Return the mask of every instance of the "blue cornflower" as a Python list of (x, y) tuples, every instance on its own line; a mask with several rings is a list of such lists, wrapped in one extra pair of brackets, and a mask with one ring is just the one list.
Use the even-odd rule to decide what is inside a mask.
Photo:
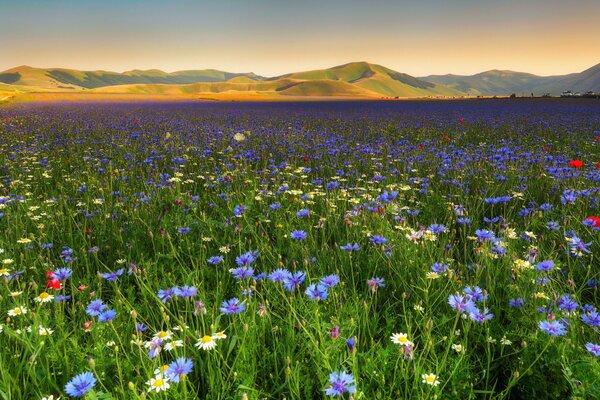
[(207, 263), (215, 265), (217, 265), (223, 262), (223, 256), (213, 256), (207, 259)]
[(466, 217), (461, 217), (457, 219), (457, 223), (463, 225), (470, 225), (471, 223), (471, 219)]
[(485, 322), (486, 321), (492, 319), (494, 315), (488, 312), (490, 311), (486, 307), (483, 311), (483, 312), (476, 308), (475, 309), (469, 312), (469, 318), (473, 321), (477, 323)]
[(186, 286), (180, 287), (182, 288), (176, 287), (173, 288), (173, 294), (178, 297), (187, 298), (194, 297), (197, 293), (198, 289), (194, 286), (190, 286), (184, 285)]
[(347, 392), (351, 394), (356, 392), (356, 387), (354, 384), (354, 377), (350, 374), (344, 371), (334, 372), (330, 373), (329, 378), (329, 387), (324, 389), (323, 390), (327, 396), (341, 397)]
[(465, 312), (469, 313), (469, 312), (477, 310), (476, 306), (472, 299), (467, 295), (458, 294), (454, 294), (449, 296), (448, 301), (449, 305), (455, 310), (459, 312)]
[(223, 301), (219, 310), (225, 314), (237, 314), (245, 310), (245, 304), (239, 302), (241, 301), (237, 298), (233, 298), (226, 301)]
[(238, 256), (235, 260), (237, 265), (242, 266), (247, 266), (254, 262), (257, 256), (258, 256), (258, 252), (256, 251), (250, 251)]
[(508, 303), (510, 307), (517, 308), (519, 308), (523, 306), (525, 302), (525, 301), (523, 298), (519, 297), (517, 298), (511, 298)]
[(347, 245), (341, 246), (340, 245), (340, 249), (343, 250), (351, 252), (354, 251), (358, 251), (360, 248), (358, 244), (356, 243), (353, 244), (349, 243), (345, 244)]
[(54, 271), (54, 277), (60, 281), (64, 281), (69, 278), (72, 274), (72, 269), (64, 267), (65, 268), (59, 268)]
[(242, 266), (237, 268), (230, 270), (234, 278), (239, 279), (249, 278), (253, 276), (254, 272), (253, 268), (249, 266)]
[(271, 210), (276, 210), (281, 208), (281, 204), (279, 203), (274, 203), (269, 206)]
[(599, 327), (600, 325), (600, 314), (596, 311), (593, 310), (587, 313), (583, 314), (582, 313), (581, 319), (584, 323), (593, 327)]
[(578, 307), (578, 306), (577, 302), (572, 299), (570, 295), (566, 294), (559, 298), (557, 302), (559, 310), (560, 309), (569, 312), (575, 311)]
[(123, 274), (124, 270), (125, 269), (121, 268), (114, 272), (104, 273), (100, 274), (102, 275), (100, 276), (110, 282), (115, 282), (118, 278), (120, 276)]
[(586, 344), (586, 349), (593, 355), (597, 357), (600, 357), (600, 344), (594, 344), (590, 342), (589, 342), (587, 343)]
[(269, 274), (268, 279), (274, 282), (283, 282), (287, 276), (292, 274), (290, 272), (284, 269), (278, 269)]
[(193, 367), (193, 362), (190, 358), (180, 357), (175, 361), (171, 362), (165, 374), (172, 382), (179, 383), (181, 378), (187, 375), (192, 371)]
[(370, 242), (375, 244), (378, 245), (384, 244), (388, 242), (388, 239), (379, 235), (373, 235), (369, 240)]
[(438, 262), (436, 262), (431, 266), (431, 270), (434, 272), (439, 273), (443, 273), (448, 270), (448, 265), (443, 264)]
[(463, 291), (466, 295), (470, 296), (470, 297), (473, 301), (478, 302), (484, 301), (488, 298), (488, 293), (478, 286), (476, 286), (473, 288), (469, 287), (471, 286), (466, 286)]
[(306, 217), (310, 215), (310, 210), (308, 209), (300, 209), (296, 214), (296, 216), (302, 218)]
[(173, 287), (168, 289), (161, 289), (159, 290), (157, 295), (162, 302), (163, 303), (165, 303), (173, 297), (174, 293)]
[(312, 284), (307, 287), (305, 294), (306, 293), (307, 297), (308, 297), (313, 300), (325, 300), (328, 296), (328, 287), (322, 284)]
[(284, 286), (285, 290), (289, 291), (293, 291), (294, 290), (302, 284), (305, 279), (305, 273), (301, 271), (297, 271), (297, 272), (292, 273), (285, 277), (284, 281)]
[(560, 225), (557, 222), (553, 221), (549, 221), (546, 225), (547, 230), (556, 231), (560, 229)]
[(334, 274), (321, 278), (320, 283), (322, 284), (329, 288), (331, 288), (335, 286), (339, 283), (339, 279), (338, 275)]
[(95, 386), (96, 380), (94, 376), (91, 372), (85, 372), (77, 375), (73, 378), (66, 384), (64, 389), (67, 394), (72, 397), (82, 397), (87, 392)]
[(368, 280), (367, 281), (367, 285), (372, 292), (375, 293), (379, 287), (383, 287), (385, 286), (384, 282), (384, 278), (374, 277)]
[(191, 228), (187, 227), (181, 227), (177, 229), (177, 232), (181, 234), (186, 234), (190, 232), (191, 230)]
[(537, 270), (547, 272), (552, 270), (555, 266), (554, 262), (551, 260), (544, 260), (537, 264), (535, 267)]
[(102, 312), (98, 315), (98, 321), (101, 322), (109, 322), (113, 320), (116, 316), (116, 311), (112, 310), (113, 309), (109, 309)]
[(148, 329), (144, 324), (140, 323), (136, 323), (136, 330), (138, 333), (142, 333), (146, 331)]
[(233, 211), (235, 216), (240, 218), (247, 209), (247, 207), (243, 205), (239, 205), (235, 206)]
[(427, 229), (432, 232), (432, 233), (437, 234), (443, 233), (447, 231), (447, 228), (442, 224), (431, 224)]
[(290, 233), (290, 238), (296, 240), (303, 240), (307, 238), (308, 236), (308, 235), (305, 231), (301, 230), (296, 230)]
[(552, 336), (563, 336), (566, 332), (566, 326), (562, 322), (558, 321), (540, 321), (538, 324), (539, 328), (544, 332)]
[(97, 316), (108, 307), (103, 303), (101, 299), (97, 299), (89, 303), (86, 309), (86, 313), (90, 316)]
[(486, 229), (480, 229), (482, 230), (477, 230), (475, 231), (475, 235), (480, 242), (484, 242), (495, 238), (495, 233)]

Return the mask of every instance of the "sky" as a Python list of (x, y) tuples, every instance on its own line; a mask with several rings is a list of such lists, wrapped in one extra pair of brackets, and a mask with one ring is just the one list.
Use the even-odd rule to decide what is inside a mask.
[(274, 76), (290, 72), (324, 68), (355, 61), (367, 61), (415, 76), (435, 74), (472, 74), (491, 69), (507, 69), (544, 75), (563, 74), (582, 71), (600, 62), (600, 32), (597, 28), (600, 0), (362, 0), (0, 0), (0, 71), (21, 65), (97, 70), (124, 71), (134, 69), (159, 69), (170, 72), (179, 70), (212, 68), (233, 72), (253, 72), (265, 76)]

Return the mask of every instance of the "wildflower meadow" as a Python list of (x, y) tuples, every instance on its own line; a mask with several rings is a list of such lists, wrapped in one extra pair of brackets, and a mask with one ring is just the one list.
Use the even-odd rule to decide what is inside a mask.
[(600, 399), (600, 101), (583, 99), (489, 100), (457, 101), (256, 103), (182, 102), (4, 104), (0, 114), (0, 399), (329, 399)]

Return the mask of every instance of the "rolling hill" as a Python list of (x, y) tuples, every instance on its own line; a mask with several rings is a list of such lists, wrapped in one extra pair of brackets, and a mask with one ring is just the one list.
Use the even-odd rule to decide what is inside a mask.
[(378, 65), (362, 62), (355, 62), (326, 69), (292, 73), (259, 81), (246, 76), (233, 78), (225, 82), (208, 84), (204, 83), (198, 83), (187, 85), (151, 85), (143, 84), (139, 85), (111, 86), (95, 89), (94, 92), (110, 93), (148, 93), (171, 94), (192, 93), (199, 94), (204, 93), (247, 92), (262, 93), (278, 96), (342, 97), (360, 97), (371, 98), (394, 97), (461, 96), (461, 91), (441, 85), (420, 80), (409, 75), (403, 74)]
[(159, 70), (134, 70), (121, 73), (106, 71), (83, 71), (59, 68), (38, 68), (23, 66), (0, 72), (0, 92), (7, 93), (45, 92), (72, 93), (96, 93), (125, 95), (196, 96), (204, 94), (268, 96), (281, 98), (285, 96), (304, 97), (398, 98), (476, 96), (506, 96), (512, 93), (559, 94), (564, 90), (600, 92), (600, 64), (579, 73), (546, 77), (520, 72), (500, 70), (492, 70), (473, 75), (434, 75), (418, 78), (392, 70), (383, 66), (366, 62), (353, 62), (330, 68), (290, 73), (274, 77), (264, 77), (251, 73), (233, 73), (212, 69), (179, 71), (170, 73)]
[(570, 90), (574, 92), (584, 92), (589, 91), (600, 92), (600, 63), (582, 72), (559, 76), (539, 76), (520, 72), (496, 70), (492, 70), (469, 76), (461, 75), (430, 75), (419, 79), (447, 86), (470, 95), (508, 95), (512, 93), (533, 93), (539, 95), (545, 93), (550, 93), (557, 95), (566, 90)]
[(54, 68), (46, 69), (21, 66), (0, 73), (0, 82), (17, 86), (29, 86), (48, 89), (88, 89), (116, 85), (139, 84), (189, 84), (199, 82), (222, 82), (238, 77), (243, 77), (253, 81), (264, 79), (252, 73), (231, 73), (212, 69), (202, 70), (179, 71), (171, 73), (167, 73), (159, 70), (134, 70), (121, 73), (106, 71), (81, 71), (69, 69)]

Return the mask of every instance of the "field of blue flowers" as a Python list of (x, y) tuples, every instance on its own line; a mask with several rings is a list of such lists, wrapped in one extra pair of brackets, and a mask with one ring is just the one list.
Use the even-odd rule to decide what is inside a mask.
[(0, 112), (0, 396), (6, 399), (290, 399), (600, 399), (600, 102), (592, 100), (515, 100), (426, 102), (250, 103), (72, 103), (4, 105)]

